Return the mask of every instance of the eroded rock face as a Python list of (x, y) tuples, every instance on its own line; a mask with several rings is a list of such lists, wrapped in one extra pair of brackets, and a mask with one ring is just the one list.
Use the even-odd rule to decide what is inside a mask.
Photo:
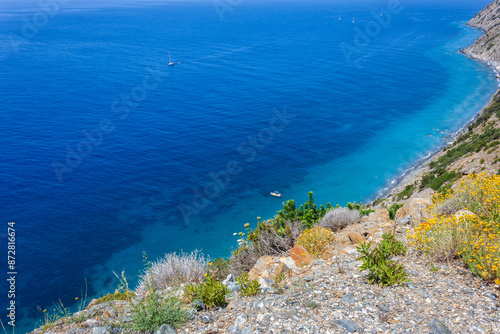
[(295, 245), (289, 252), (290, 255), (294, 262), (296, 266), (300, 268), (300, 267), (311, 264), (313, 260), (312, 256), (309, 254), (305, 248), (299, 245)]

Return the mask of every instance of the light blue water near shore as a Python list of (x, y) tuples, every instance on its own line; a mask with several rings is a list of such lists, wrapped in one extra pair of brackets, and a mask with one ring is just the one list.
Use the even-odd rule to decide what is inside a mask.
[[(220, 18), (211, 2), (127, 2), (126, 6), (118, 1), (99, 7), (93, 4), (70, 3), (35, 34), (13, 47), (11, 36), (21, 36), (27, 19), (40, 12), (37, 6), (3, 5), (0, 20), (0, 100), (0, 148), (0, 218), (5, 222), (15, 220), (18, 233), (18, 313), (22, 332), (32, 327), (38, 316), (35, 306), (47, 308), (60, 297), (69, 306), (88, 280), (91, 297), (115, 290), (117, 282), (112, 273), (124, 270), (132, 283), (142, 266), (142, 250), (152, 259), (171, 251), (201, 249), (212, 256), (227, 256), (236, 244), (234, 233), (242, 230), (245, 223), (254, 223), (257, 216), (271, 217), (287, 198), (303, 202), (312, 190), (318, 203), (340, 203), (372, 199), (414, 163), (439, 147), (447, 134), (455, 132), (485, 105), (497, 87), (493, 72), (483, 64), (468, 59), (456, 51), (472, 43), (482, 32), (465, 27), (465, 22), (488, 2), (403, 3), (402, 11), (388, 18), (386, 1), (313, 3), (291, 2), (260, 3), (244, 2)], [(361, 44), (354, 44), (359, 32), (383, 18), (387, 24)], [(111, 123), (114, 129), (101, 137), (91, 130)], [(347, 60), (341, 49), (347, 45), (358, 48)], [(71, 169), (58, 177), (53, 164)], [(283, 200), (268, 196), (275, 188), (283, 193)], [(92, 152), (78, 159), (67, 152), (87, 151)], [(169, 50), (177, 65), (166, 67)], [(238, 169), (228, 180), (224, 173)], [(277, 115), (290, 114), (284, 123)], [(84, 146), (92, 140), (99, 145)], [(203, 199), (213, 196), (207, 206)], [(220, 176), (215, 184), (212, 175)]]

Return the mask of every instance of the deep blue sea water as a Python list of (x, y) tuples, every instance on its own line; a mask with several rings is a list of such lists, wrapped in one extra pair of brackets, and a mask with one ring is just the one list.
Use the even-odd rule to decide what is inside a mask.
[[(7, 222), (16, 221), (16, 321), (16, 332), (25, 333), (41, 320), (36, 305), (48, 310), (59, 298), (69, 307), (88, 282), (89, 298), (114, 291), (118, 282), (112, 273), (124, 271), (133, 285), (142, 264), (142, 250), (152, 259), (173, 251), (200, 249), (213, 256), (228, 256), (244, 223), (255, 223), (257, 216), (271, 217), (286, 198), (302, 202), (312, 190), (318, 203), (337, 204), (372, 199), (408, 168), (441, 145), (446, 135), (458, 130), (485, 105), (498, 86), (491, 69), (456, 52), (482, 35), (464, 24), (489, 1), (401, 1), (401, 7), (392, 8), (393, 1), (269, 1), (215, 2), (177, 1), (136, 1), (82, 2), (61, 0), (60, 8), (43, 9), (35, 2), (2, 1), (0, 7), (0, 240), (6, 255)], [(6, 324), (7, 286), (3, 278), (0, 293), (1, 319)], [(268, 196), (274, 189), (283, 192), (282, 200)], [(1, 276), (7, 278), (7, 263), (3, 259)], [(176, 66), (167, 67), (169, 51)]]

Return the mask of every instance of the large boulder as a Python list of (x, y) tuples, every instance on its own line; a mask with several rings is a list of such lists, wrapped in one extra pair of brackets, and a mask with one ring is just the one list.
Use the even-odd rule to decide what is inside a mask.
[(415, 226), (421, 223), (425, 219), (431, 218), (432, 215), (428, 212), (429, 207), (433, 204), (432, 200), (432, 196), (435, 192), (431, 189), (426, 189), (425, 191), (416, 194), (409, 199), (404, 204), (396, 213), (396, 222), (401, 225), (405, 225), (409, 222), (411, 222), (411, 225)]
[(266, 279), (273, 279), (282, 273), (286, 275), (290, 275), (293, 270), (297, 269), (291, 257), (274, 258), (270, 256), (262, 256), (250, 271), (249, 274), (249, 279), (252, 280), (261, 278)]

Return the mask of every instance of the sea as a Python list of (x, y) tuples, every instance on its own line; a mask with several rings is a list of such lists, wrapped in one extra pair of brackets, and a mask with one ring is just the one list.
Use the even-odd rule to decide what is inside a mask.
[[(4, 0), (0, 4), (0, 243), (1, 251), (0, 318), (10, 333), (8, 308), (15, 304), (15, 333), (26, 333), (42, 323), (43, 309), (50, 313), (59, 302), (75, 311), (78, 303), (116, 290), (122, 271), (133, 288), (143, 267), (143, 251), (151, 261), (171, 252), (199, 250), (213, 258), (230, 256), (245, 222), (255, 226), (258, 217), (271, 218), (287, 199), (303, 203), (311, 190), (317, 204), (345, 205), (349, 202), (368, 202), (386, 194), (401, 175), (447, 143), (486, 104), (499, 86), (492, 68), (457, 52), (475, 41), (483, 33), (465, 24), (490, 1), (406, 0), (269, 0), (160, 1)], [(270, 196), (271, 191), (282, 192), (282, 198)]]

